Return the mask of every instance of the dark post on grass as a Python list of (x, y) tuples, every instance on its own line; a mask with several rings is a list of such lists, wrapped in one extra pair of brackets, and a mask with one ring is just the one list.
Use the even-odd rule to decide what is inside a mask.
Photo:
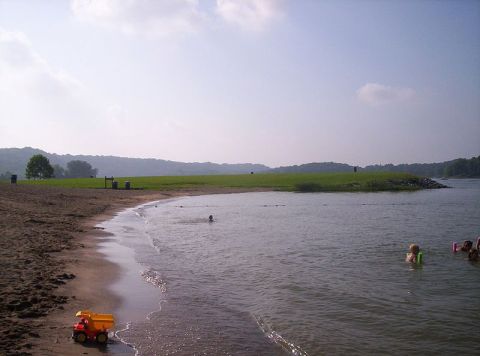
[(107, 181), (111, 181), (112, 189), (114, 189), (113, 186), (114, 181), (114, 177), (113, 176), (111, 177), (106, 177), (105, 175), (105, 181), (104, 186), (106, 190), (107, 188)]
[(11, 177), (11, 184), (17, 184), (17, 176), (16, 174), (12, 174)]

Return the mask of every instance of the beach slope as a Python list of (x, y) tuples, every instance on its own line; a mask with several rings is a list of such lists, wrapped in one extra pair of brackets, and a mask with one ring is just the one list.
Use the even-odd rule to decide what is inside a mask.
[(243, 192), (267, 189), (218, 188), (186, 189), (166, 192), (141, 190), (117, 190), (65, 188), (36, 185), (20, 185), (0, 184), (0, 294), (0, 355), (78, 355), (86, 352), (90, 355), (105, 354), (94, 345), (90, 347), (76, 344), (70, 339), (75, 312), (81, 309), (91, 309), (101, 312), (107, 312), (119, 305), (120, 297), (108, 293), (108, 285), (118, 276), (119, 267), (106, 260), (97, 247), (99, 240), (109, 238), (101, 229), (96, 228), (97, 224), (110, 218), (118, 211), (147, 202), (188, 195)]
[[(115, 267), (109, 265), (96, 250), (95, 231), (94, 225), (102, 219), (106, 219), (118, 209), (139, 204), (143, 202), (170, 197), (159, 192), (98, 190), (86, 189), (66, 189), (47, 187), (0, 184), (0, 287), (0, 354), (48, 354), (50, 349), (54, 354), (55, 344), (59, 344), (58, 335), (69, 335), (69, 328), (74, 316), (68, 324), (64, 324), (58, 319), (63, 310), (79, 307), (85, 302), (89, 306), (115, 302), (115, 298), (103, 298), (105, 290), (98, 285), (114, 275)], [(60, 327), (68, 331), (59, 332)], [(99, 269), (103, 273), (95, 274)]]

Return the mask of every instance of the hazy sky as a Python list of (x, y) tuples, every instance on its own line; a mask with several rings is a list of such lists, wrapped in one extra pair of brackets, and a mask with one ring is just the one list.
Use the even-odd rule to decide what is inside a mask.
[(195, 161), (263, 163), (272, 166), (331, 161), (353, 164), (436, 162), (480, 155), (480, 1), (423, 1), (207, 0), (0, 0), (0, 147), (34, 147), (57, 153), (114, 155), (157, 158), (189, 162)]

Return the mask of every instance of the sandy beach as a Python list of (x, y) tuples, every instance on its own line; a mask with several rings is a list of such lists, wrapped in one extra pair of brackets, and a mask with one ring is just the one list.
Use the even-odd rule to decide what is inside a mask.
[(117, 211), (143, 203), (177, 196), (235, 192), (236, 190), (216, 190), (161, 192), (151, 191), (123, 191), (80, 189), (64, 189), (48, 187), (0, 184), (0, 190), (0, 263), (2, 270), (0, 277), (0, 305), (2, 317), (0, 323), (0, 354), (11, 355), (76, 355), (80, 354), (97, 355), (103, 354), (96, 346), (90, 347), (75, 344), (71, 338), (71, 325), (75, 320), (74, 313), (81, 309), (90, 309), (106, 312), (119, 305), (120, 297), (108, 293), (108, 286), (119, 273), (118, 266), (106, 261), (97, 250), (98, 241), (109, 236), (94, 226), (112, 217)]

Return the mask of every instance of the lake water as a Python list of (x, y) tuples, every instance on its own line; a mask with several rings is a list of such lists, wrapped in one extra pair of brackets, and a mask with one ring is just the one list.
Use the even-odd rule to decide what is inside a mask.
[[(109, 259), (122, 265), (125, 273), (111, 288), (125, 298), (118, 312), (117, 337), (139, 355), (332, 355), (399, 354), (416, 353), (424, 355), (452, 354), (479, 355), (480, 291), (480, 263), (470, 263), (465, 254), (451, 252), (451, 241), (475, 240), (480, 234), (480, 180), (447, 180), (450, 189), (389, 193), (293, 193), (273, 192), (198, 196), (158, 202), (127, 210), (101, 226), (115, 235), (102, 246)], [(418, 267), (404, 262), (409, 243), (418, 243), (424, 254), (424, 264)], [(112, 354), (121, 354), (118, 342), (108, 346)], [(214, 223), (207, 222), (210, 214), (214, 215)]]

